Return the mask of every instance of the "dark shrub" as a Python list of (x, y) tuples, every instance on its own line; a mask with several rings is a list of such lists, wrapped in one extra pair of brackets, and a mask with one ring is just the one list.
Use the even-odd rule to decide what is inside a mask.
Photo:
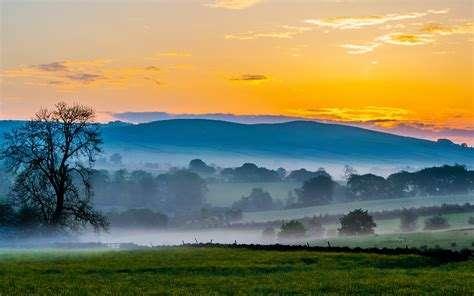
[(368, 213), (367, 210), (357, 209), (352, 211), (340, 218), (341, 228), (338, 229), (339, 233), (343, 235), (351, 235), (370, 234), (374, 233), (374, 227), (376, 227), (376, 224), (373, 219)]
[(281, 229), (278, 235), (279, 238), (285, 240), (296, 239), (300, 239), (304, 237), (306, 233), (306, 230), (304, 226), (301, 222), (295, 220), (291, 220), (291, 221), (282, 224)]
[(434, 216), (425, 220), (425, 225), (424, 229), (427, 230), (431, 230), (444, 229), (449, 227), (449, 225), (446, 218), (445, 218), (440, 215), (436, 215), (438, 216)]
[(414, 210), (403, 209), (400, 214), (400, 229), (405, 232), (409, 232), (415, 230), (417, 226), (417, 222), (418, 216)]

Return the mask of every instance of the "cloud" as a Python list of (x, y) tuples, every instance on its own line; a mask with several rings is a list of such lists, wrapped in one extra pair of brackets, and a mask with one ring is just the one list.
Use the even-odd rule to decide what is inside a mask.
[(348, 54), (365, 54), (373, 51), (377, 48), (384, 44), (398, 45), (405, 46), (412, 46), (423, 45), (431, 43), (435, 41), (433, 35), (429, 34), (419, 33), (391, 33), (380, 36), (373, 41), (367, 44), (344, 44), (339, 47), (345, 48)]
[(400, 21), (403, 20), (420, 18), (428, 15), (431, 12), (417, 12), (402, 14), (396, 13), (392, 14), (380, 15), (365, 16), (357, 17), (337, 17), (322, 19), (307, 19), (303, 22), (314, 25), (321, 27), (345, 30), (350, 29), (360, 29), (366, 27), (384, 24), (388, 22)]
[(424, 27), (420, 30), (423, 32), (430, 34), (448, 35), (459, 34), (473, 34), (474, 32), (474, 22), (466, 22), (466, 23), (455, 25), (445, 25), (437, 23), (429, 23), (423, 26)]
[(43, 64), (37, 65), (36, 67), (41, 70), (46, 71), (63, 71), (67, 70), (67, 68), (64, 64), (64, 62), (51, 62), (53, 63)]
[(381, 36), (377, 39), (382, 42), (390, 44), (409, 46), (422, 45), (434, 42), (434, 40), (430, 34), (408, 33), (392, 33)]
[(313, 29), (309, 27), (295, 26), (284, 25), (279, 27), (279, 29), (274, 31), (249, 31), (241, 33), (231, 34), (226, 35), (224, 39), (237, 40), (252, 40), (262, 38), (288, 39), (290, 39), (305, 32), (311, 31)]
[(339, 108), (335, 107), (331, 108), (323, 108), (300, 110), (293, 110), (292, 112), (296, 115), (305, 117), (322, 119), (343, 122), (376, 123), (382, 125), (387, 125), (392, 122), (402, 120), (410, 113), (408, 110), (400, 108), (373, 106), (366, 106), (368, 107), (356, 108)]
[(376, 43), (375, 42), (368, 44), (364, 45), (350, 44), (344, 44), (339, 47), (341, 47), (346, 49), (348, 54), (363, 54), (374, 51), (379, 45), (380, 47), (380, 43)]
[(103, 76), (98, 74), (82, 73), (72, 73), (74, 74), (67, 75), (65, 76), (71, 80), (85, 83), (89, 83), (95, 81), (99, 79), (103, 79), (105, 77)]
[(248, 8), (253, 6), (264, 1), (260, 0), (216, 0), (212, 2), (214, 3), (208, 3), (204, 5), (206, 6), (215, 8), (219, 8), (233, 10), (240, 10)]
[(444, 9), (439, 9), (441, 10), (431, 9), (426, 12), (433, 14), (446, 14), (450, 12), (450, 9), (448, 8)]
[(156, 85), (159, 69), (152, 65), (144, 67), (117, 67), (112, 65), (110, 60), (66, 60), (42, 64), (16, 67), (2, 70), (1, 77), (8, 79), (20, 79), (23, 83), (31, 85), (54, 87), (60, 90), (67, 91), (85, 87), (96, 87), (125, 88), (142, 85), (145, 81), (152, 81)]
[(160, 52), (155, 55), (157, 56), (174, 57), (190, 57), (191, 55), (191, 53), (187, 52), (171, 51), (167, 51), (169, 52)]
[(229, 80), (234, 81), (260, 81), (269, 79), (264, 75), (258, 74), (241, 74), (243, 75), (236, 76), (229, 79)]

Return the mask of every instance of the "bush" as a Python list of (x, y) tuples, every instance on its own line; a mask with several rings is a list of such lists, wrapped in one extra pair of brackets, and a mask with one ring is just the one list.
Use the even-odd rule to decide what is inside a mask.
[(418, 216), (414, 210), (403, 209), (400, 214), (400, 229), (405, 232), (409, 232), (415, 230), (417, 226), (417, 222)]
[(473, 225), (474, 225), (474, 216), (471, 216), (468, 220), (468, 224)]
[(438, 216), (434, 216), (425, 220), (425, 225), (424, 229), (427, 230), (431, 230), (444, 229), (449, 227), (449, 225), (446, 218), (445, 218), (440, 215), (436, 215)]
[(370, 234), (374, 233), (374, 227), (376, 227), (376, 224), (371, 216), (369, 215), (367, 210), (357, 209), (352, 211), (340, 218), (341, 228), (338, 229), (339, 233), (343, 235), (351, 235)]
[(306, 233), (306, 229), (302, 223), (296, 220), (292, 220), (287, 223), (283, 223), (281, 227), (281, 229), (278, 235), (279, 239), (289, 240), (290, 239), (299, 239), (304, 237)]

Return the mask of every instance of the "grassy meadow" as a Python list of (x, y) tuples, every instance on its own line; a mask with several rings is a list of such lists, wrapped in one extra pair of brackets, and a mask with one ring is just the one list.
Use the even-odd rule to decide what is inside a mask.
[(443, 204), (457, 204), (472, 203), (474, 199), (474, 194), (467, 194), (465, 195), (433, 196), (427, 197), (418, 197), (391, 199), (372, 200), (362, 201), (358, 201), (343, 203), (337, 203), (311, 207), (292, 209), (258, 212), (245, 212), (243, 215), (243, 220), (249, 222), (262, 222), (266, 221), (295, 219), (317, 215), (332, 214), (345, 214), (352, 210), (359, 208), (365, 209), (371, 212), (386, 210), (391, 210), (414, 207), (415, 208), (429, 206), (439, 206)]
[(404, 248), (407, 246), (410, 248), (420, 248), (424, 246), (428, 248), (439, 248), (455, 250), (468, 249), (474, 250), (474, 228), (468, 228), (464, 229), (458, 229), (423, 232), (403, 233), (392, 233), (376, 235), (356, 236), (345, 237), (341, 236), (325, 239), (318, 239), (310, 242), (312, 246), (327, 246), (328, 240), (332, 246), (341, 247), (380, 248)]
[(435, 259), (417, 255), (388, 255), (341, 253), (327, 253), (311, 251), (277, 251), (222, 248), (202, 248), (175, 247), (148, 250), (126, 251), (61, 251), (55, 250), (33, 251), (0, 251), (0, 295), (183, 295), (306, 295), (310, 294), (341, 295), (471, 295), (474, 291), (474, 260), (442, 264)]

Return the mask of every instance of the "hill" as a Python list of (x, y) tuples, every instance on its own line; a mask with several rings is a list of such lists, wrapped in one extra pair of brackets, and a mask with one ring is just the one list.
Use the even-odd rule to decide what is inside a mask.
[[(153, 162), (165, 161), (178, 165), (186, 163), (192, 158), (197, 157), (223, 165), (229, 162), (237, 164), (247, 161), (255, 161), (262, 164), (282, 165), (286, 163), (297, 167), (301, 163), (313, 162), (320, 164), (368, 164), (372, 165), (387, 164), (402, 166), (415, 165), (433, 165), (459, 163), (474, 165), (474, 149), (462, 147), (447, 141), (432, 141), (400, 136), (351, 126), (304, 121), (266, 124), (242, 124), (216, 120), (196, 119), (174, 119), (138, 124), (129, 124), (121, 122), (114, 122), (102, 125), (102, 131), (106, 153), (121, 152), (125, 159)], [(21, 123), (17, 121), (0, 121), (0, 132), (7, 130)]]

